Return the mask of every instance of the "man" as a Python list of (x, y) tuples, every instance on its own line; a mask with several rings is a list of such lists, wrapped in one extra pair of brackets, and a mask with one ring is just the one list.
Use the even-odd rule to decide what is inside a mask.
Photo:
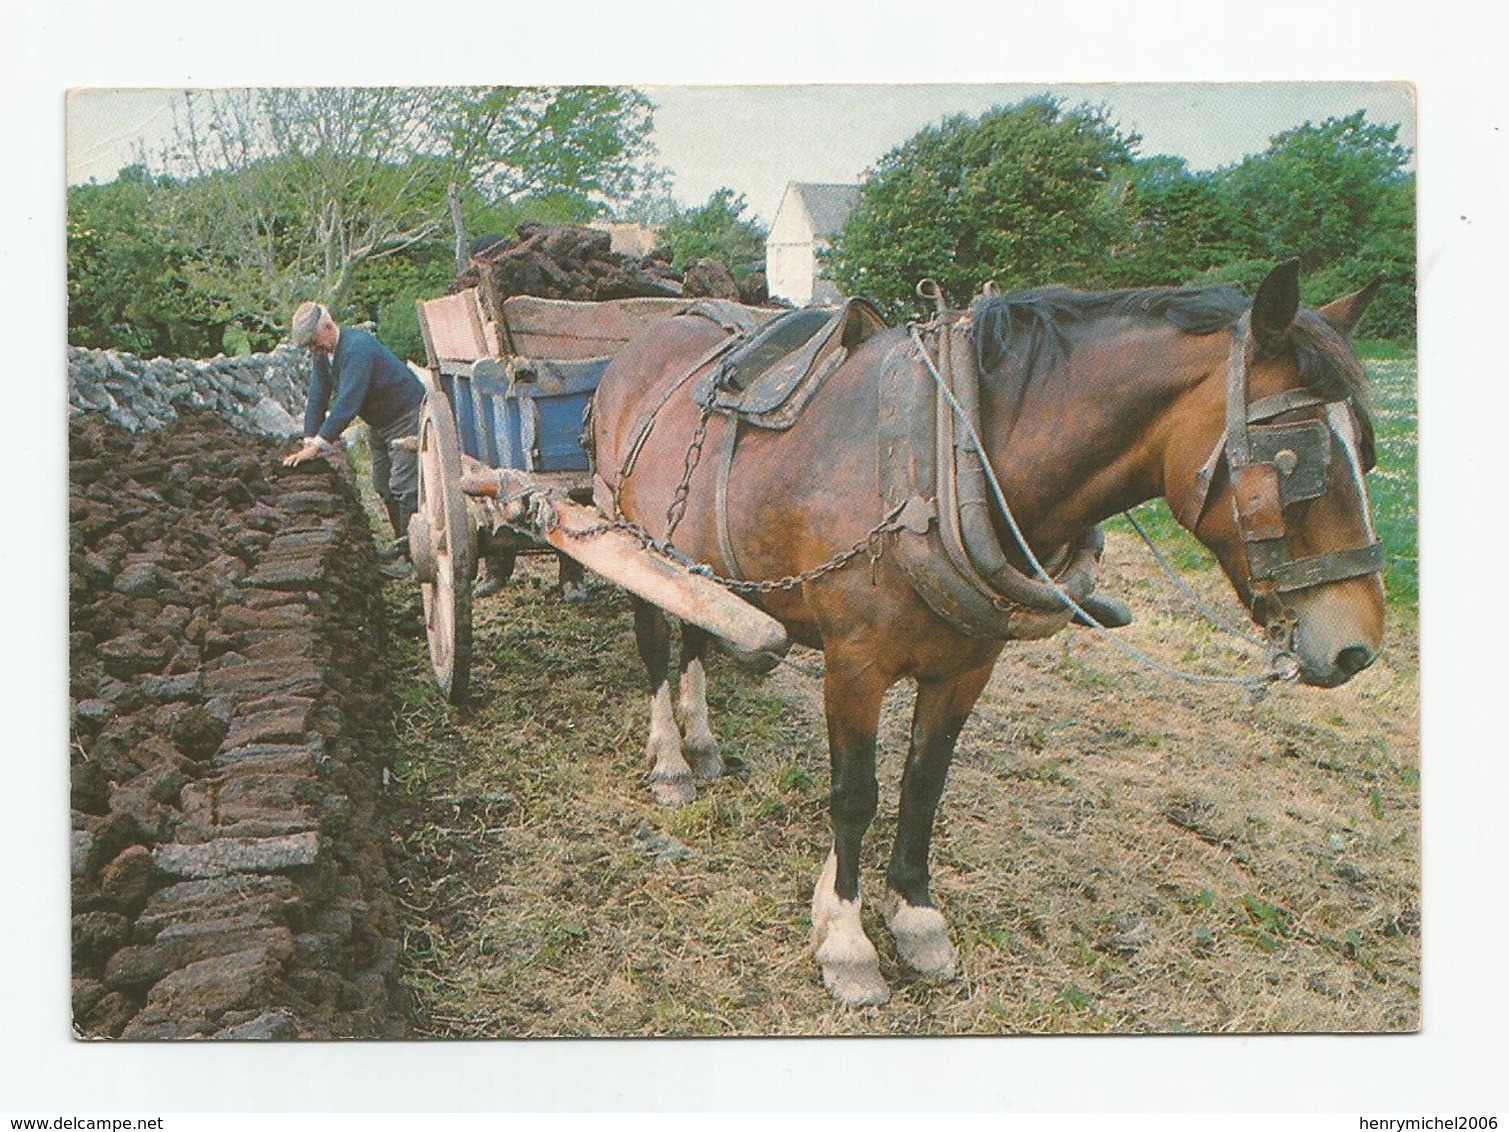
[[(407, 558), (407, 526), (417, 507), (417, 455), (406, 446), (392, 447), (393, 442), (416, 435), (425, 389), (406, 365), (366, 330), (339, 327), (325, 306), (305, 301), (293, 314), (290, 333), (292, 344), (310, 349), (313, 360), (302, 447), (284, 459), (285, 466), (294, 466), (327, 452), (356, 416), (367, 424), (374, 486), (385, 506), (401, 553)], [(384, 570), (396, 576), (406, 571), (404, 562), (395, 570)]]

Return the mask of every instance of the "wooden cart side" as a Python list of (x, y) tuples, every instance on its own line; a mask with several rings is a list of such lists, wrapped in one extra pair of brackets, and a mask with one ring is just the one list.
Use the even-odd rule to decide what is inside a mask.
[(441, 371), (449, 364), (467, 364), (482, 359), (499, 355), (497, 332), (483, 314), (476, 289), (468, 289), (455, 294), (429, 300), (419, 300), (416, 304), (429, 367)]

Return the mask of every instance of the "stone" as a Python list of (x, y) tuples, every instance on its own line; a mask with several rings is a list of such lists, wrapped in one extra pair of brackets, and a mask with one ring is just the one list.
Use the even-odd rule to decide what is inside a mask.
[(129, 942), (131, 926), (126, 916), (117, 913), (101, 911), (91, 911), (75, 915), (71, 922), (71, 938), (75, 966), (97, 967)]
[(136, 1004), (124, 993), (112, 992), (103, 996), (82, 1020), (74, 1019), (87, 1035), (110, 1037), (121, 1036), (137, 1011)]
[(158, 890), (149, 900), (136, 921), (137, 938), (150, 938), (176, 924), (210, 921), (231, 916), (261, 918), (271, 924), (286, 923), (299, 916), (300, 900), (297, 886), (286, 876), (236, 874), (202, 880), (183, 881)]
[(262, 1013), (255, 1018), (220, 1030), (211, 1035), (211, 1040), (243, 1041), (250, 1040), (290, 1040), (301, 1036), (299, 1025), (292, 1012), (285, 1008), (276, 1008)]
[(88, 814), (103, 814), (109, 811), (110, 776), (98, 760), (87, 760), (72, 765), (70, 776), (70, 803), (72, 809)]
[(281, 964), (266, 947), (254, 947), (242, 951), (197, 961), (163, 978), (149, 992), (147, 1004), (155, 1019), (193, 1021), (201, 1020), (214, 1021), (233, 1009), (259, 1006), (267, 1000)]
[(267, 609), (254, 609), (244, 605), (226, 606), (219, 611), (218, 619), (220, 627), (230, 632), (265, 631), (294, 628), (305, 629), (312, 633), (316, 626), (316, 618), (299, 604), (284, 604)]
[[(310, 697), (317, 695), (325, 688), (324, 675), (312, 661), (287, 662), (264, 660), (225, 666), (206, 671), (205, 678), (206, 690), (222, 695), (240, 694), (261, 696), (272, 693)], [(232, 746), (243, 744), (226, 744)]]
[(313, 658), (315, 650), (315, 637), (313, 631), (286, 631), (282, 632), (254, 632), (246, 634), (239, 646), (241, 652), (249, 662), (273, 660), (284, 661)]
[(196, 671), (177, 675), (144, 677), (139, 684), (142, 694), (150, 701), (158, 702), (194, 700), (198, 698), (202, 689), (202, 676)]
[(212, 765), (218, 770), (237, 773), (250, 772), (277, 774), (297, 774), (313, 776), (318, 772), (320, 759), (311, 745), (265, 744), (254, 744), (221, 751), (214, 756)]
[(199, 845), (177, 843), (161, 845), (153, 852), (157, 870), (167, 875), (191, 878), (206, 878), (246, 872), (280, 872), (313, 866), (317, 859), (321, 846), (319, 834), (312, 831), (276, 837), (256, 838), (225, 838)]
[(151, 852), (140, 844), (128, 847), (108, 863), (100, 874), (100, 893), (130, 915), (135, 915), (146, 902), (153, 884), (154, 870)]
[(323, 583), (326, 572), (321, 558), (295, 558), (295, 559), (264, 561), (246, 581), (247, 586), (285, 591), (296, 591), (316, 589)]
[(71, 994), (72, 1017), (78, 1022), (91, 1011), (105, 995), (107, 991), (104, 985), (96, 979), (77, 975), (72, 979)]
[(124, 679), (137, 674), (155, 672), (161, 668), (169, 653), (168, 645), (163, 640), (153, 640), (138, 632), (129, 632), (100, 644), (97, 651), (107, 672), (119, 678)]
[(112, 990), (130, 990), (151, 986), (189, 965), (255, 948), (280, 962), (294, 955), (293, 937), (285, 926), (258, 927), (239, 919), (184, 926), (171, 935), (166, 931), (150, 944), (128, 946), (114, 953), (105, 966), (104, 983)]
[(173, 575), (156, 562), (140, 562), (125, 567), (115, 579), (113, 587), (116, 592), (135, 597), (143, 597), (153, 595), (165, 590), (176, 590), (178, 587)]
[(190, 708), (178, 714), (168, 728), (168, 734), (180, 752), (189, 758), (198, 761), (209, 759), (221, 745), (229, 729), (226, 721), (219, 718), (209, 704)]
[(242, 747), (258, 743), (274, 743), (300, 740), (309, 727), (309, 716), (312, 702), (308, 700), (294, 701), (291, 696), (287, 707), (235, 717), (222, 742), (224, 748)]
[(70, 871), (72, 877), (79, 878), (86, 875), (87, 867), (95, 841), (94, 835), (86, 829), (75, 829), (71, 831), (70, 854)]
[(74, 712), (76, 720), (88, 730), (96, 730), (106, 722), (113, 714), (113, 709), (109, 703), (102, 699), (91, 698), (79, 701), (75, 706)]

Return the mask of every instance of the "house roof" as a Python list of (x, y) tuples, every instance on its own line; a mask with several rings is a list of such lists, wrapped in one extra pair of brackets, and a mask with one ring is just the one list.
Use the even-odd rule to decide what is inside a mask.
[(842, 230), (845, 222), (859, 201), (860, 192), (858, 184), (806, 183), (793, 182), (791, 187), (802, 202), (812, 222), (813, 236), (827, 238), (838, 235)]

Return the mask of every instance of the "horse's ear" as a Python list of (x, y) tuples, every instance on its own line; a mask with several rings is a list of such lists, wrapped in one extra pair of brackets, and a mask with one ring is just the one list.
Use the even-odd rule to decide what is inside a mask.
[(1381, 274), (1360, 290), (1340, 298), (1320, 308), (1318, 312), (1345, 334), (1350, 336), (1360, 322), (1368, 307), (1385, 281), (1385, 276)]
[(1287, 331), (1299, 309), (1299, 260), (1294, 258), (1283, 261), (1271, 270), (1260, 286), (1253, 304), (1251, 317), (1252, 331), (1260, 338), (1275, 338)]

